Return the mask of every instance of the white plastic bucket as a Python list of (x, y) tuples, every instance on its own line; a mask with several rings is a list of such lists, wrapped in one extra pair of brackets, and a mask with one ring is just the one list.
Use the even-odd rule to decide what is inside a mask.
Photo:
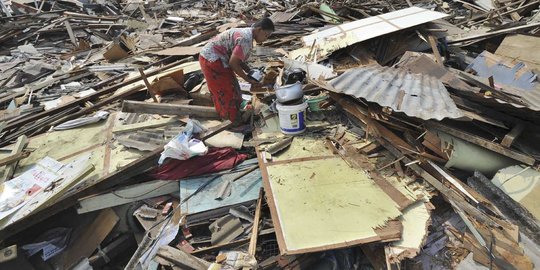
[(307, 102), (303, 102), (302, 104), (294, 105), (284, 105), (279, 103), (275, 104), (278, 111), (280, 127), (283, 134), (298, 134), (304, 132), (306, 128), (305, 122), (306, 116), (306, 110), (308, 106)]

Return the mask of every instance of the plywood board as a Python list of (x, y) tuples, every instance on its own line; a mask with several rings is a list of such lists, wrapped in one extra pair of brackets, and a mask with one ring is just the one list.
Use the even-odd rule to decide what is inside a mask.
[(314, 44), (319, 56), (326, 56), (332, 52), (359, 42), (418, 25), (428, 22), (443, 18), (449, 16), (446, 14), (432, 11), (416, 7), (411, 7), (404, 9), (347, 23), (346, 23), (320, 31), (304, 37), (302, 39), (306, 47), (310, 47)]
[(74, 238), (67, 248), (65, 253), (62, 256), (64, 269), (68, 269), (76, 263), (82, 258), (90, 256), (98, 246), (112, 230), (119, 220), (119, 218), (112, 209), (105, 209), (100, 212), (98, 216), (94, 219), (92, 223), (79, 229), (80, 234)]
[(297, 159), (319, 157), (323, 157), (328, 156), (333, 154), (327, 149), (327, 147), (325, 144), (325, 138), (322, 136), (314, 136), (307, 134), (301, 137), (294, 138), (290, 146), (284, 151), (280, 152), (273, 156), (273, 161), (283, 161)]
[(34, 212), (51, 205), (69, 189), (77, 183), (89, 172), (94, 169), (89, 160), (89, 156), (85, 155), (71, 162), (66, 164), (59, 175), (61, 180), (38, 193), (33, 197), (20, 209), (11, 216), (5, 219), (0, 222), (1, 226), (4, 227), (12, 224), (33, 213)]
[[(262, 165), (266, 169), (265, 188), (269, 197), (269, 204), (273, 206), (272, 215), (278, 236), (278, 243), (283, 254), (295, 254), (343, 247), (384, 240), (375, 229), (384, 227), (391, 220), (401, 215), (397, 205), (379, 186), (375, 184), (364, 171), (352, 168), (340, 157), (334, 157), (314, 160)], [(392, 235), (387, 231), (385, 235)]]
[(414, 258), (418, 253), (423, 245), (428, 233), (428, 227), (430, 223), (430, 212), (423, 201), (419, 201), (405, 209), (402, 216), (400, 217), (403, 227), (402, 239), (396, 242), (392, 242), (387, 250), (389, 254), (387, 254), (390, 258), (391, 262), (396, 263), (406, 257), (409, 258)]
[(538, 37), (523, 35), (508, 35), (499, 46), (494, 54), (501, 56), (514, 60), (522, 61), (530, 67), (534, 68), (538, 71), (540, 71), (540, 53), (531, 53), (540, 51), (540, 38)]

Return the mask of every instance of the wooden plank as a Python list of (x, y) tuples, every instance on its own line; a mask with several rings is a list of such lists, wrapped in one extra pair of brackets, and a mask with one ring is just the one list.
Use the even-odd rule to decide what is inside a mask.
[(76, 38), (74, 34), (71, 26), (69, 22), (69, 20), (65, 20), (64, 23), (68, 33), (70, 39), (73, 44), (77, 47), (78, 47), (78, 43)]
[(502, 146), (498, 144), (477, 136), (473, 134), (462, 131), (434, 122), (429, 122), (428, 125), (434, 128), (466, 141), (480, 146), (503, 155), (519, 161), (524, 163), (528, 165), (532, 165), (535, 163), (535, 159), (531, 157), (526, 155), (509, 149)]
[(514, 33), (518, 31), (518, 30), (522, 30), (526, 29), (533, 28), (540, 26), (540, 22), (536, 22), (538, 23), (533, 23), (527, 24), (520, 26), (504, 29), (494, 31), (476, 35), (466, 36), (462, 38), (452, 39), (447, 42), (450, 44), (452, 44), (464, 42), (479, 39), (486, 38), (502, 34), (509, 33)]
[(150, 121), (132, 124), (127, 125), (115, 126), (112, 131), (112, 132), (116, 134), (125, 133), (131, 132), (144, 129), (155, 128), (170, 125), (168, 124), (179, 123), (178, 119), (174, 118), (165, 118), (155, 121)]
[(80, 199), (77, 211), (80, 214), (84, 213), (112, 207), (136, 201), (172, 193), (179, 192), (179, 183), (175, 181), (154, 180), (156, 181), (152, 181), (120, 188), (109, 193), (102, 194)]
[(29, 156), (30, 152), (28, 151), (25, 151), (10, 155), (2, 159), (0, 159), (0, 166), (8, 165), (9, 164), (20, 160), (25, 158)]
[(506, 147), (510, 147), (514, 140), (521, 134), (525, 127), (525, 125), (521, 123), (516, 124), (509, 133), (505, 135), (501, 143), (502, 146)]
[[(129, 138), (123, 137), (118, 137), (120, 138), (117, 138), (118, 143), (119, 143), (125, 147), (129, 148), (133, 148), (142, 151), (151, 151), (155, 149), (161, 147), (159, 145), (149, 142), (145, 142)], [(161, 146), (165, 145), (165, 143), (164, 142)]]
[[(12, 155), (16, 155), (22, 152), (22, 151), (26, 145), (27, 145), (28, 141), (27, 137), (25, 135), (21, 135), (18, 139), (16, 143), (14, 145), (12, 151)], [(16, 161), (15, 164), (11, 164), (5, 167), (4, 173), (2, 177), (1, 179), (0, 177), (0, 184), (4, 183), (7, 180), (11, 179), (14, 173), (17, 163)]]
[(252, 233), (248, 250), (248, 253), (253, 256), (255, 256), (256, 252), (257, 240), (259, 232), (259, 220), (260, 222), (262, 204), (264, 193), (264, 191), (262, 187), (259, 192), (259, 197), (257, 203), (254, 220), (253, 225)]
[(220, 118), (214, 107), (203, 106), (189, 105), (167, 104), (158, 104), (145, 102), (133, 101), (125, 100), (122, 105), (122, 112), (143, 113), (155, 114), (168, 115), (179, 115), (183, 116), (188, 115), (199, 117)]
[(185, 252), (185, 251), (178, 249), (166, 245), (159, 248), (156, 255), (168, 261), (172, 262), (183, 269), (203, 270), (207, 270), (211, 263), (205, 261)]
[(432, 50), (435, 56), (436, 60), (436, 61), (438, 64), (443, 65), (443, 61), (439, 51), (437, 47), (437, 42), (434, 35), (430, 34), (428, 36), (428, 40)]
[(112, 230), (119, 220), (119, 218), (112, 209), (106, 209), (101, 211), (91, 224), (82, 228), (82, 233), (77, 237), (75, 237), (66, 250), (63, 259), (63, 269), (68, 269), (78, 262), (82, 258), (90, 256), (98, 246)]
[(154, 90), (153, 90), (151, 85), (148, 80), (147, 77), (144, 72), (144, 70), (142, 67), (138, 69), (139, 73), (143, 80), (145, 85), (146, 85), (147, 89), (151, 96), (154, 101), (154, 102), (159, 103), (161, 103), (160, 102), (156, 96)]

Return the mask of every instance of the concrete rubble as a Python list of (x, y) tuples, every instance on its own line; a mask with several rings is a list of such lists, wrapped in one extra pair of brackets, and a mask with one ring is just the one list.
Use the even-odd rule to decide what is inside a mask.
[[(540, 143), (540, 56), (540, 0), (425, 0), (349, 1), (263, 0), (258, 1), (126, 0), (1, 0), (0, 15), (0, 269), (290, 269), (540, 269)], [(253, 108), (244, 126), (236, 127), (231, 121), (219, 119), (197, 58), (202, 48), (211, 38), (231, 28), (248, 27), (262, 17), (269, 17), (277, 28), (267, 41), (254, 47), (248, 65), (264, 70), (261, 87), (239, 80), (244, 102)], [(306, 106), (296, 114), (290, 114), (289, 124), (303, 127), (297, 133), (284, 128), (284, 106)]]

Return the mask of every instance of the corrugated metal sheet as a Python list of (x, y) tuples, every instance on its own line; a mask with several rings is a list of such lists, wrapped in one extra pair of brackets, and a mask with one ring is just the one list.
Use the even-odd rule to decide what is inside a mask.
[(441, 120), (444, 118), (459, 118), (464, 116), (462, 112), (454, 103), (443, 84), (437, 78), (419, 74), (413, 74), (403, 70), (388, 67), (370, 66), (350, 70), (330, 81), (334, 91), (353, 96), (357, 98), (363, 98), (370, 102), (374, 102), (382, 106), (389, 107), (398, 112), (402, 112), (411, 117), (417, 117), (425, 120), (432, 119)]

